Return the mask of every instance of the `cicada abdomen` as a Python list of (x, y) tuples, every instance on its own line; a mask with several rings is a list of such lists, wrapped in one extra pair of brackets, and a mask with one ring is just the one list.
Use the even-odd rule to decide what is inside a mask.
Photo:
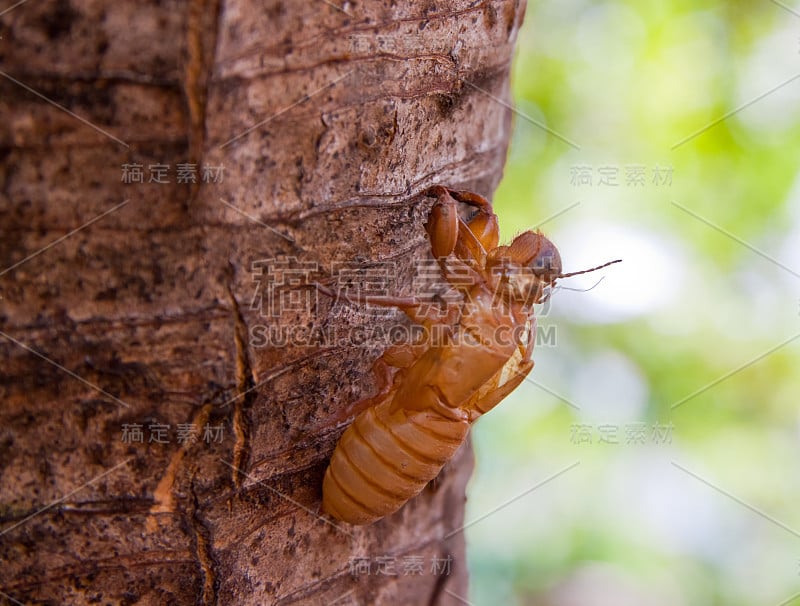
[(392, 398), (388, 397), (377, 405), (362, 412), (342, 435), (332, 457), (323, 482), (323, 510), (340, 520), (356, 525), (369, 524), (396, 511), (407, 501), (422, 491), (426, 484), (437, 476), (446, 462), (452, 457), (465, 440), (470, 424), (468, 418), (457, 410), (391, 411)]

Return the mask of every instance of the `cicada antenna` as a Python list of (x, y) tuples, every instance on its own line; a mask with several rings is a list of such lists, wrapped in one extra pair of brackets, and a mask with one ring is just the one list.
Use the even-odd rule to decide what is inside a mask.
[(564, 278), (587, 273), (592, 272), (622, 261), (622, 259), (617, 259), (589, 269), (563, 274), (558, 275), (557, 278)]
[(582, 289), (573, 288), (561, 286), (554, 286), (554, 290), (560, 289), (573, 291), (578, 292), (587, 292), (592, 290), (598, 286), (606, 276), (602, 276), (595, 284), (588, 288)]

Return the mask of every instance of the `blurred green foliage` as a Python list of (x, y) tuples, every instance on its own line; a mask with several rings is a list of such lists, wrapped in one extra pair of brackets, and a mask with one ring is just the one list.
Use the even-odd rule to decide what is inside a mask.
[(560, 248), (566, 272), (622, 257), (625, 263), (563, 282), (573, 288), (588, 288), (605, 276), (591, 292), (558, 291), (540, 311), (540, 326), (553, 338), (536, 344), (536, 369), (521, 387), (475, 427), (476, 472), (468, 492), (467, 533), (472, 603), (556, 606), (632, 605), (717, 606), (800, 604), (800, 546), (800, 415), (800, 317), (800, 4), (776, 2), (652, 2), (571, 0), (529, 4), (511, 79), (517, 115), (505, 177), (494, 199), (505, 239), (539, 224)]

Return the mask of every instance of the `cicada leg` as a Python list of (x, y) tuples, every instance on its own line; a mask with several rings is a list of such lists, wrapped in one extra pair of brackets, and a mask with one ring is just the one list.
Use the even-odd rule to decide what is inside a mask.
[[(481, 271), (485, 264), (487, 256), (487, 246), (492, 247), (496, 246), (498, 238), (497, 220), (488, 201), (477, 194), (450, 190), (442, 186), (433, 186), (428, 193), (438, 198), (430, 212), (426, 226), (429, 236), (433, 255), (437, 260), (442, 270), (443, 278), (455, 288), (463, 293), (484, 281)], [(466, 222), (461, 218), (459, 212), (459, 201), (478, 208), (477, 213)]]
[(433, 256), (438, 259), (449, 256), (455, 249), (459, 235), (459, 226), (460, 222), (457, 203), (450, 195), (449, 190), (442, 186), (433, 186), (427, 193), (435, 196), (437, 200), (431, 210), (426, 225), (426, 229), (430, 239)]
[(462, 222), (467, 226), (469, 230), (475, 237), (484, 251), (489, 251), (497, 247), (499, 240), (499, 224), (490, 202), (484, 197), (472, 192), (465, 191), (449, 190), (450, 196), (459, 202), (469, 205), (477, 209), (474, 215), (467, 220)]
[(386, 399), (392, 397), (396, 391), (396, 387), (402, 380), (404, 370), (412, 365), (428, 348), (428, 344), (422, 340), (416, 343), (400, 343), (392, 345), (388, 348), (384, 352), (374, 363), (371, 371), (377, 385), (377, 390), (374, 396), (357, 401), (344, 408), (335, 418), (337, 424), (342, 423), (355, 416), (370, 407), (376, 406)]
[(410, 367), (429, 350), (434, 327), (438, 327), (437, 338), (447, 338), (458, 322), (461, 313), (460, 306), (448, 306), (443, 310), (432, 302), (425, 302), (415, 297), (396, 297), (352, 295), (337, 292), (319, 283), (313, 283), (320, 292), (332, 298), (339, 296), (351, 303), (376, 305), (399, 308), (412, 320), (421, 326), (422, 332), (416, 341), (391, 345), (374, 364), (372, 371), (378, 385), (378, 390), (375, 396), (357, 402), (345, 408), (336, 418), (338, 423), (343, 422), (366, 409), (379, 404), (388, 397), (392, 397), (395, 391), (395, 387), (402, 379), (405, 369)]
[[(428, 193), (438, 198), (430, 213), (426, 226), (431, 242), (433, 256), (440, 260), (454, 254), (468, 264), (483, 267), (485, 263), (487, 251), (496, 247), (499, 240), (499, 225), (490, 202), (481, 196), (472, 192), (452, 190), (441, 186), (433, 186)], [(477, 208), (475, 214), (466, 221), (460, 217), (458, 202)]]
[(350, 303), (376, 306), (397, 308), (404, 312), (411, 320), (427, 328), (433, 325), (451, 325), (457, 322), (460, 308), (450, 305), (441, 310), (440, 301), (432, 297), (425, 299), (414, 297), (375, 296), (353, 295), (343, 292), (337, 292), (315, 281), (313, 285), (322, 293), (334, 299), (340, 298)]
[(536, 325), (535, 318), (530, 323), (527, 333), (527, 339), (525, 343), (520, 343), (521, 358), (517, 364), (517, 370), (501, 385), (497, 385), (502, 377), (505, 368), (501, 369), (490, 382), (494, 382), (495, 387), (487, 391), (478, 392), (464, 407), (470, 413), (470, 422), (474, 422), (479, 417), (492, 409), (519, 386), (531, 371), (534, 365), (532, 355), (535, 343)]
[(519, 364), (517, 372), (504, 383), (495, 389), (490, 391), (477, 400), (469, 403), (469, 407), (470, 421), (473, 422), (480, 416), (491, 410), (518, 387), (531, 371), (534, 365), (532, 359)]

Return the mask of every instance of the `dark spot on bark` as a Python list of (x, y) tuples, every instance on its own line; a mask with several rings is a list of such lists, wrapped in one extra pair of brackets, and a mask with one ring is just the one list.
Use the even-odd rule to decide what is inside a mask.
[(285, 16), (286, 12), (286, 8), (283, 2), (278, 2), (273, 5), (269, 6), (266, 12), (267, 16), (271, 19), (274, 19)]
[(524, 13), (524, 9), (520, 10), (519, 2), (518, 0), (512, 4), (510, 2), (506, 8), (506, 21), (507, 19), (506, 32), (507, 36), (510, 37), (515, 27), (519, 27), (518, 19), (522, 20)]
[(93, 444), (87, 447), (87, 453), (89, 456), (90, 461), (94, 463), (99, 466), (104, 466), (107, 462), (106, 454), (102, 446), (98, 444)]
[(376, 140), (376, 136), (375, 131), (370, 127), (368, 127), (364, 130), (363, 130), (359, 136), (358, 142), (360, 146), (368, 148), (372, 148), (375, 144)]
[(498, 80), (502, 81), (504, 77), (504, 73), (500, 70), (482, 69), (478, 69), (464, 79), (473, 84), (479, 89), (483, 89), (492, 93), (496, 95), (495, 84)]
[(486, 9), (484, 14), (485, 16), (487, 25), (489, 29), (493, 28), (497, 23), (497, 12), (495, 8), (492, 4), (487, 4)]
[(0, 460), (9, 461), (12, 448), (14, 444), (13, 436), (7, 434), (0, 442)]
[(438, 12), (435, 0), (432, 0), (422, 7), (423, 13), (426, 15), (435, 14)]
[(461, 94), (453, 93), (436, 94), (436, 103), (440, 113), (443, 118), (450, 118), (455, 111), (461, 104), (462, 96)]
[(72, 27), (74, 20), (81, 15), (73, 10), (70, 4), (69, 0), (59, 0), (56, 4), (55, 10), (45, 13), (40, 20), (42, 27), (48, 38), (52, 40), (66, 36), (71, 32)]
[(160, 285), (164, 283), (164, 279), (163, 272), (162, 268), (160, 264), (154, 263), (153, 268), (153, 285)]
[(110, 287), (98, 293), (95, 297), (95, 301), (112, 301), (116, 300), (117, 290), (115, 287)]

